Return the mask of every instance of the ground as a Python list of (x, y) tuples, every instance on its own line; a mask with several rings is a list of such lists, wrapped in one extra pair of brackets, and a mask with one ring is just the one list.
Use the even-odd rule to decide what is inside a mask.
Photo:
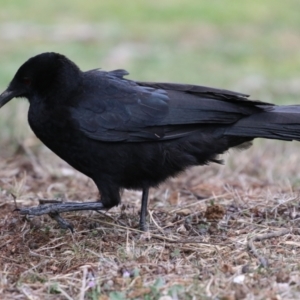
[(231, 151), (225, 158), (225, 166), (213, 165), (192, 169), (152, 190), (148, 216), (149, 232), (141, 233), (138, 229), (138, 219), (141, 191), (124, 191), (121, 205), (105, 213), (88, 212), (68, 213), (63, 216), (74, 224), (75, 232), (60, 229), (56, 223), (47, 216), (28, 218), (19, 215), (15, 208), (37, 205), (38, 199), (83, 200), (98, 199), (97, 191), (92, 181), (74, 170), (43, 147), (32, 146), (32, 142), (18, 146), (17, 151), (0, 159), (1, 197), (0, 250), (0, 293), (4, 299), (295, 299), (300, 297), (299, 249), (300, 245), (299, 228), (299, 175), (297, 170), (300, 160), (298, 155), (299, 143), (257, 142), (251, 149), (241, 152)]
[[(85, 201), (98, 199), (97, 190), (91, 181), (73, 170), (38, 143), (27, 125), (28, 102), (15, 99), (0, 110), (0, 299), (212, 299), (300, 299), (300, 279), (299, 266), (300, 246), (299, 233), (300, 144), (258, 140), (250, 150), (239, 152), (232, 151), (224, 157), (225, 166), (213, 165), (191, 169), (151, 191), (148, 216), (149, 234), (138, 232), (138, 221), (141, 193), (137, 191), (124, 191), (121, 205), (104, 214), (84, 212), (64, 214), (65, 218), (73, 223), (76, 232), (61, 230), (53, 220), (46, 216), (27, 219), (19, 215), (15, 208), (37, 205), (40, 199), (52, 199)], [(212, 0), (92, 1), (62, 0), (58, 1), (18, 0), (12, 1), (0, 0), (0, 93), (4, 90), (21, 64), (30, 57), (42, 52), (53, 51), (65, 54), (84, 70), (101, 67), (105, 70), (124, 68), (129, 71), (131, 80), (181, 82), (228, 89), (251, 94), (252, 98), (279, 104), (300, 104), (300, 35), (299, 0), (254, 0), (246, 2), (237, 0)]]

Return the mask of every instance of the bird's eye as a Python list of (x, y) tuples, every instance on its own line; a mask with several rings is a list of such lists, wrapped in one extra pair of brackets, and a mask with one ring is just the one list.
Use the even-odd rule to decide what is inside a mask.
[(28, 86), (31, 85), (31, 79), (29, 77), (26, 77), (22, 78), (23, 85), (24, 84)]

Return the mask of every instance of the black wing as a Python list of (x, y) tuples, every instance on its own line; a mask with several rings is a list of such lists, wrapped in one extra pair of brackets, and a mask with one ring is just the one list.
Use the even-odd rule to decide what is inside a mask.
[(248, 115), (261, 110), (260, 106), (271, 104), (248, 100), (246, 95), (224, 90), (220, 90), (201, 86), (178, 84), (137, 82), (124, 79), (123, 76), (129, 74), (123, 70), (118, 70), (107, 72), (93, 70), (85, 73), (84, 90), (76, 107), (70, 108), (73, 119), (79, 122), (80, 130), (90, 138), (107, 142), (114, 142), (125, 141), (129, 142), (150, 141), (159, 141), (179, 138), (199, 129), (205, 124), (231, 124)]

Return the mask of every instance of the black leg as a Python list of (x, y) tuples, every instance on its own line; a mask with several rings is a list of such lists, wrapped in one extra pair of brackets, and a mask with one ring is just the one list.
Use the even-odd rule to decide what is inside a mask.
[(57, 203), (40, 205), (35, 207), (19, 209), (15, 209), (22, 215), (37, 216), (47, 214), (53, 219), (56, 220), (60, 227), (64, 229), (69, 228), (73, 233), (73, 226), (68, 222), (61, 217), (59, 213), (66, 212), (76, 211), (89, 210), (102, 210), (106, 209), (103, 204), (104, 203), (98, 202), (85, 202), (81, 203), (73, 202), (66, 203)]
[(41, 205), (34, 207), (19, 209), (17, 209), (21, 215), (31, 215), (35, 216), (52, 213), (56, 214), (57, 213), (76, 211), (89, 210), (101, 210), (105, 209), (105, 208), (101, 202), (84, 202), (80, 203), (74, 202), (67, 202), (65, 203), (58, 203)]
[(140, 230), (145, 231), (147, 231), (146, 219), (147, 209), (148, 200), (149, 188), (144, 188), (143, 191), (142, 198), (141, 209), (140, 216), (140, 220), (139, 227), (140, 225)]

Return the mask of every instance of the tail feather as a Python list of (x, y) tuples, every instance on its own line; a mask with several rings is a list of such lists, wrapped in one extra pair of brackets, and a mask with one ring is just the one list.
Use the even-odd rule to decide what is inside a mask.
[(254, 138), (262, 138), (283, 140), (290, 141), (295, 140), (300, 141), (300, 105), (291, 105), (289, 106), (261, 106), (264, 110), (264, 111), (250, 115), (250, 116), (243, 118), (238, 121), (226, 130), (225, 134), (230, 136), (234, 136)]

